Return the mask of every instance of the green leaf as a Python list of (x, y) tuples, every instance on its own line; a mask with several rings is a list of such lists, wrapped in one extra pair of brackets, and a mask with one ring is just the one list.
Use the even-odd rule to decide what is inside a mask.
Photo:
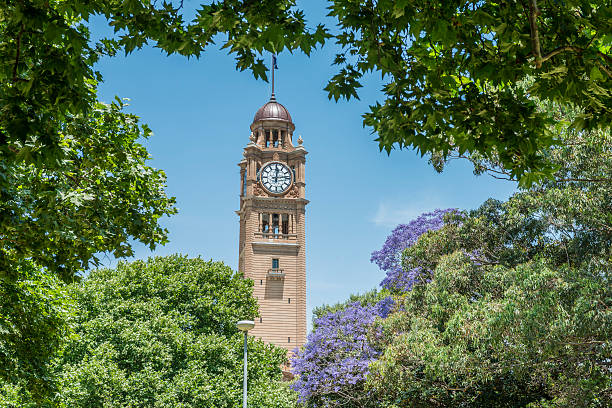
[(604, 80), (604, 77), (596, 65), (592, 66), (590, 73), (590, 79), (594, 81)]

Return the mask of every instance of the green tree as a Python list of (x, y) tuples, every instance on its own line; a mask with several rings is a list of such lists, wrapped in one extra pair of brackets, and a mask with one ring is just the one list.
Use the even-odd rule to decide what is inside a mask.
[[(60, 402), (71, 407), (235, 407), (241, 405), (242, 369), (242, 335), (236, 328), (236, 321), (257, 316), (257, 303), (252, 294), (252, 282), (221, 263), (175, 255), (121, 264), (115, 269), (94, 270), (82, 283), (73, 285), (74, 293), (80, 311), (76, 324), (76, 335), (68, 344), (58, 367), (60, 387)], [(253, 407), (291, 407), (294, 400), (293, 393), (282, 384), (280, 365), (286, 361), (286, 352), (249, 337), (249, 381)]]
[(612, 403), (610, 367), (609, 363), (612, 353), (609, 342), (612, 325), (611, 313), (612, 285), (609, 268), (590, 263), (576, 268), (550, 266), (544, 260), (532, 261), (510, 268), (500, 265), (485, 268), (460, 251), (440, 257), (429, 283), (416, 286), (404, 296), (403, 311), (392, 315), (382, 323), (384, 334), (380, 341), (385, 349), (383, 356), (373, 364), (369, 384), (389, 407), (416, 407), (431, 406), (464, 407), (605, 407)]
[(29, 259), (70, 281), (75, 273), (88, 267), (91, 262), (97, 263), (96, 252), (111, 252), (118, 257), (133, 255), (131, 238), (146, 244), (152, 249), (158, 244), (167, 242), (167, 231), (158, 224), (159, 217), (175, 213), (174, 198), (168, 198), (165, 193), (165, 173), (146, 165), (150, 155), (137, 139), (148, 137), (151, 133), (146, 125), (140, 126), (137, 117), (123, 112), (124, 103), (118, 99), (110, 105), (98, 104), (88, 116), (77, 116), (63, 126), (61, 140), (62, 158), (52, 167), (0, 160), (0, 173), (3, 177), (0, 195), (0, 279), (13, 279), (19, 270), (12, 267), (23, 259)]
[(403, 265), (406, 270), (421, 269), (421, 282), (410, 291), (397, 294), (401, 302), (397, 312), (382, 322), (382, 336), (376, 339), (384, 355), (373, 365), (369, 385), (389, 407), (409, 406), (516, 407), (605, 407), (612, 404), (612, 376), (610, 372), (612, 324), (612, 185), (609, 181), (612, 169), (612, 138), (609, 133), (568, 132), (563, 147), (548, 150), (561, 178), (539, 184), (518, 193), (505, 202), (490, 200), (473, 212), (452, 217), (440, 230), (427, 232), (403, 254)]
[(53, 382), (48, 380), (52, 375), (48, 362), (63, 348), (71, 330), (70, 321), (76, 312), (74, 303), (65, 290), (66, 284), (54, 275), (46, 273), (29, 262), (25, 261), (16, 267), (19, 278), (15, 280), (0, 280), (0, 407), (22, 407), (40, 405), (50, 402), (48, 398), (53, 392)]
[[(325, 88), (332, 99), (356, 97), (362, 76), (372, 71), (380, 72), (385, 81), (383, 102), (374, 104), (364, 116), (364, 124), (372, 127), (377, 134), (380, 148), (389, 151), (395, 146), (415, 148), (423, 154), (432, 153), (446, 159), (452, 154), (475, 154), (498, 161), (515, 178), (529, 177), (539, 179), (551, 176), (555, 169), (548, 161), (544, 151), (560, 142), (551, 130), (552, 114), (538, 110), (534, 98), (578, 107), (582, 112), (571, 123), (577, 129), (608, 128), (612, 120), (612, 53), (612, 8), (609, 1), (595, 2), (587, 0), (555, 1), (466, 1), (382, 0), (376, 1), (334, 0), (330, 6), (330, 14), (338, 19), (340, 31), (335, 37), (342, 50), (334, 61), (342, 67)], [(522, 85), (527, 79), (532, 84), (526, 90)]]

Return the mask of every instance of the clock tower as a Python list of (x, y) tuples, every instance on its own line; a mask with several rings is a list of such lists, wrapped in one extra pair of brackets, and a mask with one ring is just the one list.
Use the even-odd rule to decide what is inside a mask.
[(306, 342), (306, 278), (305, 245), (305, 207), (308, 202), (305, 198), (305, 157), (307, 153), (303, 146), (301, 136), (294, 145), (293, 133), (295, 128), (288, 110), (277, 101), (273, 92), (271, 99), (257, 111), (250, 127), (251, 131), (250, 141), (244, 149), (243, 159), (239, 164), (241, 181), (239, 219), (240, 226), (239, 245), (239, 271), (254, 281), (254, 296), (258, 299), (260, 315), (255, 321), (255, 327), (250, 333), (266, 342), (282, 347), (290, 351)]

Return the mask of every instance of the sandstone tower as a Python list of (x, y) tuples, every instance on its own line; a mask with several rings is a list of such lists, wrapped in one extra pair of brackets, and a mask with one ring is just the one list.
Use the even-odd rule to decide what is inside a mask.
[(255, 321), (255, 328), (249, 333), (267, 342), (283, 347), (290, 351), (306, 342), (306, 276), (305, 253), (305, 207), (308, 202), (305, 198), (305, 157), (307, 153), (300, 137), (294, 145), (293, 134), (295, 128), (288, 110), (277, 101), (273, 92), (271, 99), (256, 112), (252, 125), (250, 141), (244, 149), (244, 159), (239, 163), (241, 184), (240, 195), (240, 210), (236, 212), (240, 218), (239, 253), (239, 271), (254, 281), (254, 294), (259, 302), (260, 316)]

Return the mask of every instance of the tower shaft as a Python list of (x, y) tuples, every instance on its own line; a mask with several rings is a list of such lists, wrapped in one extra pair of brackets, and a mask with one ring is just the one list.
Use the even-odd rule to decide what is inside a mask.
[(254, 295), (258, 300), (260, 316), (255, 319), (255, 328), (250, 332), (265, 342), (282, 347), (290, 351), (303, 345), (306, 340), (306, 237), (305, 208), (309, 201), (305, 199), (305, 158), (307, 153), (300, 143), (296, 148), (292, 142), (294, 126), (286, 109), (273, 98), (258, 111), (251, 127), (251, 141), (244, 150), (244, 159), (239, 163), (241, 176), (240, 209), (237, 213), (240, 217), (239, 270), (254, 282)]

